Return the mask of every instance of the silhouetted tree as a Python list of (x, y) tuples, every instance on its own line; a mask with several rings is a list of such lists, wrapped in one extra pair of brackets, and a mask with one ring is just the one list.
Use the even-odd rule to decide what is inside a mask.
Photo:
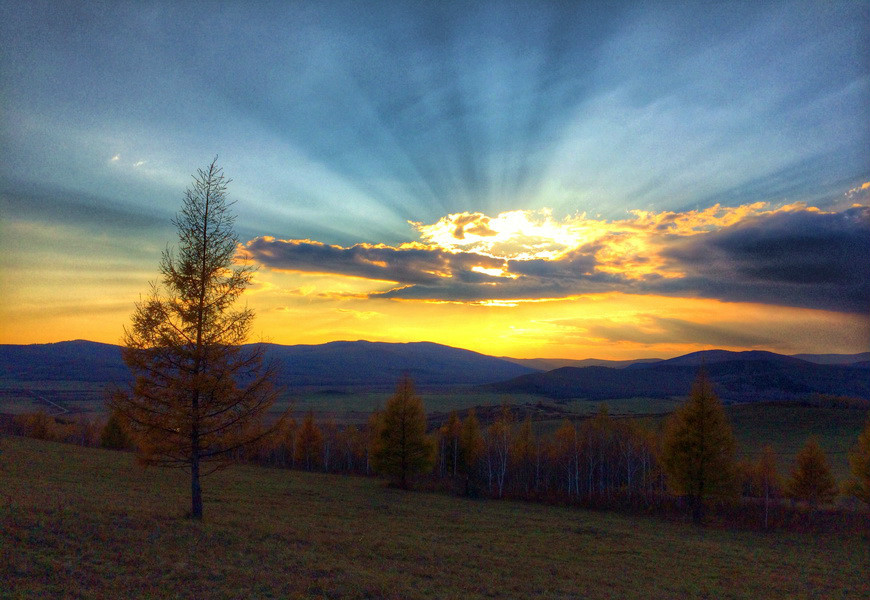
[(721, 404), (713, 390), (706, 373), (702, 371), (694, 383), (689, 400), (667, 420), (662, 450), (664, 466), (667, 472), (669, 484), (676, 493), (687, 497), (691, 506), (693, 522), (700, 523), (703, 519), (705, 499), (712, 497), (729, 497), (735, 492), (735, 442), (731, 428)]
[(237, 450), (254, 443), (272, 430), (262, 428), (262, 418), (275, 400), (272, 370), (263, 368), (261, 351), (245, 352), (240, 346), (246, 341), (254, 316), (250, 308), (234, 309), (235, 303), (251, 280), (253, 267), (237, 265), (234, 260), (238, 242), (233, 230), (234, 219), (225, 195), (228, 181), (215, 161), (197, 173), (191, 187), (186, 190), (181, 211), (173, 221), (180, 235), (177, 251), (165, 250), (160, 265), (161, 282), (152, 284), (150, 296), (136, 304), (130, 328), (125, 328), (123, 358), (135, 377), (131, 390), (115, 392), (109, 405), (123, 416), (146, 464), (186, 468), (191, 474), (191, 518), (202, 519), (201, 477), (205, 461), (210, 462), (212, 471), (225, 465)]
[(820, 446), (816, 437), (811, 436), (796, 457), (795, 465), (788, 482), (788, 493), (793, 499), (807, 502), (813, 510), (818, 504), (830, 502), (836, 497), (838, 490), (836, 483), (832, 476), (826, 455)]
[(426, 418), (421, 398), (415, 393), (412, 381), (408, 376), (404, 376), (400, 381), (394, 394), (388, 401), (381, 417), (381, 422), (372, 453), (372, 460), (375, 471), (393, 479), (394, 483), (403, 489), (409, 488), (411, 478), (415, 475), (428, 472), (433, 467), (435, 450), (434, 443), (426, 434)]
[(870, 416), (868, 416), (868, 420), (862, 432), (859, 436), (858, 442), (849, 454), (849, 461), (851, 469), (851, 478), (847, 484), (846, 491), (868, 504), (870, 504)]

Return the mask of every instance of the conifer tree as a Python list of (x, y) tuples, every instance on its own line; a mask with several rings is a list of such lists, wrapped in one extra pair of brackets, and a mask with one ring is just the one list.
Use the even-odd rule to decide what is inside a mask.
[(435, 447), (433, 442), (426, 434), (426, 418), (421, 398), (415, 393), (412, 381), (408, 376), (404, 376), (400, 381), (394, 394), (388, 401), (381, 417), (381, 422), (372, 453), (372, 460), (375, 471), (391, 478), (396, 485), (403, 489), (409, 489), (412, 476), (428, 472), (434, 464)]
[(226, 194), (228, 181), (215, 161), (197, 173), (191, 187), (187, 189), (180, 212), (173, 221), (179, 236), (177, 251), (165, 250), (160, 264), (161, 282), (152, 284), (150, 296), (136, 304), (130, 328), (125, 330), (122, 357), (135, 378), (130, 391), (117, 391), (108, 404), (121, 414), (140, 451), (140, 459), (147, 464), (184, 468), (191, 473), (191, 518), (202, 519), (201, 475), (207, 461), (213, 470), (231, 462), (233, 453), (256, 443), (275, 428), (263, 428), (262, 419), (276, 398), (272, 370), (262, 366), (262, 350), (246, 351), (241, 346), (248, 337), (254, 315), (250, 308), (235, 309), (235, 304), (251, 280), (253, 268), (235, 263), (238, 240), (233, 230), (234, 220)]
[(465, 495), (471, 495), (474, 486), (480, 460), (484, 447), (480, 424), (473, 408), (470, 408), (466, 417), (462, 423), (459, 445), (460, 450), (459, 469), (465, 479)]
[(535, 437), (532, 427), (531, 416), (527, 415), (512, 443), (510, 451), (510, 462), (517, 482), (525, 495), (529, 495), (532, 489), (538, 483), (534, 479), (534, 466), (536, 451)]
[(852, 477), (847, 484), (846, 491), (869, 505), (870, 505), (870, 415), (864, 429), (860, 435), (857, 443), (849, 454), (849, 460)]
[(99, 445), (103, 448), (114, 449), (125, 449), (131, 447), (131, 442), (121, 422), (122, 417), (115, 411), (112, 411), (106, 423), (102, 429), (100, 435)]
[(764, 499), (764, 528), (767, 529), (769, 522), (769, 507), (771, 499), (779, 495), (781, 486), (776, 463), (776, 456), (771, 446), (767, 443), (763, 448), (761, 454), (755, 467), (755, 474), (757, 478), (760, 489), (759, 491)]
[(816, 437), (811, 436), (796, 457), (795, 465), (788, 482), (788, 491), (790, 496), (796, 500), (805, 501), (814, 509), (818, 504), (831, 502), (837, 495), (838, 489), (831, 473), (827, 458)]
[(705, 499), (715, 497), (729, 497), (735, 493), (735, 442), (730, 424), (706, 374), (702, 371), (694, 383), (689, 400), (667, 420), (662, 450), (663, 463), (667, 473), (669, 483), (674, 492), (687, 497), (692, 510), (693, 522), (700, 523), (703, 519)]
[(441, 462), (446, 472), (451, 475), (456, 476), (458, 472), (459, 450), (459, 444), (462, 425), (455, 410), (450, 412), (447, 422), (440, 429), (439, 434), (441, 457)]
[(313, 412), (309, 410), (296, 436), (296, 444), (295, 455), (301, 466), (306, 470), (311, 471), (319, 465), (322, 454), (323, 446), (323, 435), (320, 429), (316, 424), (314, 420)]

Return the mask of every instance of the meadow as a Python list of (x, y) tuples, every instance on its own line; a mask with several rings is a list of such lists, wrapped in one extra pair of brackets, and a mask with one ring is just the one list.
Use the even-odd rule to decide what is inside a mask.
[(497, 598), (866, 598), (870, 593), (870, 540), (862, 533), (763, 533), (704, 528), (657, 518), (508, 501), (472, 500), (439, 494), (393, 490), (377, 479), (300, 472), (239, 465), (204, 479), (205, 521), (199, 524), (184, 518), (189, 483), (182, 472), (138, 467), (131, 454), (18, 438), (4, 438), (0, 458), (0, 577), (2, 598), (68, 597), (73, 598)]

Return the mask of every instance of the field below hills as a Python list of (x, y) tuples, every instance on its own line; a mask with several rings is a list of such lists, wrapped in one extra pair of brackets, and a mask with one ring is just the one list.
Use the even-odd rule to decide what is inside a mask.
[(661, 519), (508, 501), (486, 501), (391, 489), (375, 479), (236, 466), (204, 480), (205, 523), (183, 519), (189, 483), (182, 472), (139, 468), (131, 454), (17, 438), (4, 438), (0, 460), (0, 595), (12, 598), (68, 597), (73, 598), (495, 598), (865, 598), (870, 596), (870, 542), (864, 533), (762, 533), (703, 528)]

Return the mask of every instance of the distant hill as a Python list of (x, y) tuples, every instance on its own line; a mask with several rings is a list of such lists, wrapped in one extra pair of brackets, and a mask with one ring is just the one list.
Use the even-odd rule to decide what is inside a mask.
[(611, 360), (591, 358), (585, 359), (533, 358), (535, 359), (519, 359), (507, 357), (500, 357), (500, 358), (541, 371), (547, 371), (567, 366), (574, 367), (603, 366), (614, 368), (622, 368), (639, 363), (649, 363), (658, 362), (662, 360), (657, 358), (650, 358), (626, 360)]
[(791, 355), (795, 358), (819, 364), (828, 364), (851, 365), (858, 363), (865, 363), (870, 362), (870, 351), (856, 354), (801, 354)]
[[(291, 387), (315, 386), (392, 386), (404, 372), (409, 373), (418, 385), (475, 384), (494, 382), (533, 372), (533, 369), (504, 360), (470, 351), (427, 342), (409, 343), (382, 343), (355, 341), (310, 345), (287, 346), (266, 344), (266, 358), (277, 365), (279, 385)], [(123, 363), (119, 346), (78, 340), (51, 344), (21, 345), (0, 345), (0, 379), (24, 381), (64, 380), (94, 382), (121, 382), (129, 380), (129, 372)]]
[(565, 367), (544, 373), (534, 373), (487, 386), (489, 390), (512, 393), (536, 393), (556, 399), (581, 398), (600, 400), (641, 396), (656, 398), (687, 395), (700, 367), (703, 362), (719, 396), (726, 401), (791, 400), (803, 398), (819, 393), (870, 399), (870, 379), (865, 368), (839, 365), (821, 365), (791, 357), (762, 351), (732, 352), (715, 350), (695, 353), (660, 362), (634, 365), (621, 369), (602, 367), (573, 368)]
[(428, 342), (390, 343), (359, 341), (340, 341), (317, 345), (299, 345), (293, 346), (267, 345), (265, 356), (279, 364), (279, 384), (291, 386), (373, 386), (394, 385), (402, 373), (406, 372), (420, 385), (476, 384), (493, 382), (533, 372), (533, 369), (504, 360), (470, 351)]
[(120, 382), (128, 380), (129, 372), (122, 360), (119, 346), (81, 340), (76, 340), (47, 344), (19, 345), (0, 345), (0, 379), (28, 381), (51, 381)]

